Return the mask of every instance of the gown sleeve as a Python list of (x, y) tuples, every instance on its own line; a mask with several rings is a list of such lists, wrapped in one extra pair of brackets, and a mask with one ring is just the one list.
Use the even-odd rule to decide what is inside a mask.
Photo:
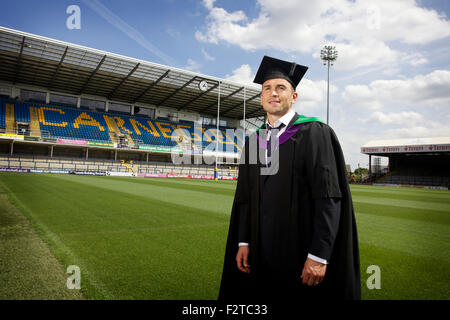
[(247, 167), (248, 159), (248, 140), (241, 155), (239, 167), (238, 181), (236, 188), (233, 212), (236, 216), (235, 218), (237, 222), (237, 240), (236, 247), (239, 242), (250, 242), (250, 215), (248, 211), (249, 206), (248, 204), (249, 200), (248, 189), (248, 165)]
[(309, 253), (326, 260), (330, 259), (339, 226), (339, 222), (341, 211), (341, 202), (340, 198), (324, 198), (315, 200), (314, 232), (312, 243), (310, 247)]
[(338, 230), (341, 211), (341, 198), (342, 196), (339, 184), (339, 177), (338, 168), (331, 139), (331, 135), (329, 127), (325, 125), (317, 123), (313, 123), (311, 127), (308, 149), (309, 160), (307, 161), (308, 171), (308, 178), (312, 191), (312, 196), (314, 200), (313, 236), (309, 251), (309, 253), (326, 260), (329, 260), (332, 252), (334, 243)]
[(328, 198), (339, 198), (342, 196), (339, 184), (339, 177), (337, 165), (331, 138), (330, 128), (326, 125), (317, 122), (311, 123), (311, 128), (309, 132), (309, 136), (306, 142), (307, 144), (306, 152), (307, 156), (306, 164), (307, 168), (307, 175), (311, 189), (313, 199)]
[(239, 243), (243, 242), (248, 243), (250, 242), (250, 222), (248, 210), (248, 206), (246, 203), (242, 203), (238, 205), (238, 209), (237, 209), (239, 216), (239, 222), (238, 241)]

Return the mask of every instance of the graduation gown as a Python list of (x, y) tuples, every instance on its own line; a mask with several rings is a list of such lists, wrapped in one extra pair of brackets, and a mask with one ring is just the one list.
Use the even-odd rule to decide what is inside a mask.
[[(344, 157), (336, 135), (330, 127), (316, 119), (296, 115), (279, 139), (279, 165), (275, 175), (261, 175), (262, 161), (255, 161), (255, 153), (267, 147), (258, 132), (249, 138), (242, 153), (239, 168), (239, 175), (231, 215), (219, 296), (219, 300), (243, 300), (328, 298), (333, 299), (360, 299), (360, 266), (357, 233), (352, 201), (346, 174)], [(301, 284), (301, 275), (308, 252), (328, 260), (325, 277), (321, 284), (311, 287)], [(240, 241), (248, 242), (250, 250), (249, 261), (252, 269), (249, 275), (238, 270), (236, 263), (237, 246)], [(333, 213), (336, 208), (327, 208), (329, 203), (338, 203), (340, 213), (337, 219), (333, 221)], [(327, 236), (328, 230), (335, 234), (330, 244)], [(338, 202), (329, 202), (332, 198)]]

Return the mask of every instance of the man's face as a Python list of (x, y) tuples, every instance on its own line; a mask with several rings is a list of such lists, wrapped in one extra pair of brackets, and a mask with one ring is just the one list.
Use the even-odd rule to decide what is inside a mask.
[(294, 90), (291, 84), (287, 80), (283, 79), (269, 79), (263, 83), (262, 87), (261, 98), (261, 104), (266, 112), (272, 115), (281, 116), (287, 113), (290, 109), (292, 104), (296, 102), (298, 95)]

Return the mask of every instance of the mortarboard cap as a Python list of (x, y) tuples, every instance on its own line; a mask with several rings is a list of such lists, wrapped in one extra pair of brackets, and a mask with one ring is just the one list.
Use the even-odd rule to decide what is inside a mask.
[(308, 67), (291, 62), (285, 61), (270, 57), (264, 56), (258, 70), (253, 83), (262, 84), (267, 80), (277, 78), (285, 79), (291, 83), (294, 89), (295, 89), (302, 78), (307, 71)]

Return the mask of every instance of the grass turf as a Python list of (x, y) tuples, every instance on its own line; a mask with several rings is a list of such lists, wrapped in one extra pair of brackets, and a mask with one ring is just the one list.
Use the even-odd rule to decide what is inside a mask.
[(0, 188), (0, 300), (25, 299), (84, 299), (83, 295), (78, 291), (74, 290), (67, 290), (66, 283), (67, 278), (66, 269), (61, 265), (50, 251), (48, 246), (42, 240), (21, 212), (9, 202), (5, 193)]
[[(230, 213), (235, 187), (234, 182), (126, 178), (122, 177), (98, 177), (86, 176), (1, 173), (0, 186), (8, 195), (9, 201), (23, 213), (40, 236), (28, 240), (34, 243), (43, 240), (60, 263), (42, 271), (52, 275), (51, 268), (63, 270), (70, 265), (78, 265), (81, 270), (81, 294), (90, 299), (217, 299)], [(449, 191), (383, 187), (351, 186), (359, 232), (363, 299), (450, 299), (450, 195)], [(0, 260), (16, 273), (15, 287), (10, 283), (8, 274), (0, 276), (0, 297), (21, 298), (12, 294), (12, 288), (26, 288), (34, 272), (34, 260), (22, 261), (26, 268), (12, 268), (14, 261), (20, 259), (4, 250), (0, 250)], [(368, 290), (366, 268), (371, 265), (378, 265), (381, 271), (381, 290)], [(7, 235), (11, 209), (0, 211), (0, 235)], [(34, 247), (16, 242), (22, 252), (35, 251)], [(5, 198), (0, 198), (0, 202), (4, 208), (7, 203)], [(60, 298), (49, 291), (48, 298)], [(65, 284), (66, 277), (56, 280)]]

